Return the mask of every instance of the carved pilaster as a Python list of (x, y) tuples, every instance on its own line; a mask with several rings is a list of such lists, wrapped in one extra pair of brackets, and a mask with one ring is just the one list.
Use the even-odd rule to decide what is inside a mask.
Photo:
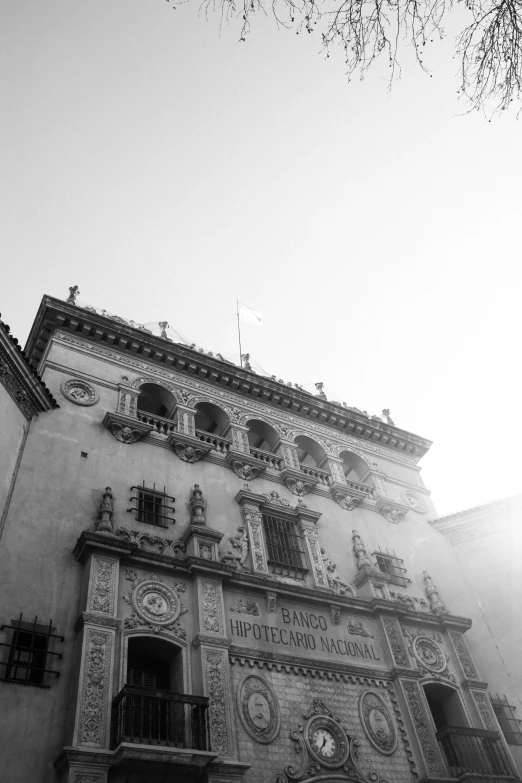
[(238, 452), (244, 454), (250, 454), (250, 448), (248, 438), (248, 427), (240, 425), (235, 423), (229, 422), (223, 433), (223, 437), (231, 439), (231, 451)]
[(449, 636), (457, 657), (459, 663), (465, 678), (475, 680), (479, 680), (480, 678), (479, 674), (467, 645), (464, 635), (460, 632), (454, 631), (450, 631)]
[(116, 617), (116, 596), (119, 574), (119, 559), (96, 555), (92, 555), (90, 558), (88, 573), (88, 585), (86, 607), (86, 611), (102, 614), (111, 617)]
[(419, 748), (428, 776), (433, 775), (443, 777), (447, 776), (446, 766), (437, 741), (433, 722), (423, 690), (416, 680), (400, 680), (401, 687), (404, 695), (409, 715), (413, 725)]
[(274, 448), (274, 452), (281, 456), (284, 461), (284, 467), (296, 471), (300, 471), (300, 466), (297, 451), (297, 445), (292, 441), (288, 441), (281, 438), (276, 444)]
[(203, 577), (197, 577), (197, 587), (199, 614), (199, 629), (200, 633), (212, 636), (221, 637), (226, 636), (224, 607), (222, 585), (220, 581)]
[(398, 619), (390, 617), (383, 617), (382, 622), (385, 633), (394, 662), (397, 667), (408, 668), (412, 667), (411, 660), (408, 654), (401, 627)]
[(101, 749), (110, 747), (110, 709), (112, 697), (112, 677), (116, 630), (85, 624), (81, 632), (82, 640), (82, 651), (79, 686), (74, 731), (74, 744)]
[(119, 382), (118, 387), (118, 398), (117, 413), (123, 416), (129, 417), (133, 419), (137, 419), (137, 403), (140, 391), (125, 384)]
[(494, 731), (498, 731), (498, 724), (487, 692), (480, 690), (470, 690), (484, 729)]
[(311, 571), (313, 576), (315, 587), (328, 588), (328, 579), (318, 539), (318, 532), (315, 525), (301, 522), (301, 526), (308, 553), (308, 558), (311, 565)]
[(249, 536), (253, 571), (259, 573), (268, 573), (267, 557), (265, 547), (261, 512), (244, 506), (243, 513)]
[(214, 646), (203, 645), (201, 647), (204, 693), (209, 699), (209, 709), (210, 741), (212, 750), (223, 758), (230, 758), (235, 756), (232, 714), (232, 705), (233, 701), (229, 676), (228, 649)]
[(177, 403), (174, 412), (175, 429), (178, 434), (185, 435), (191, 437), (195, 437), (195, 421), (196, 409)]

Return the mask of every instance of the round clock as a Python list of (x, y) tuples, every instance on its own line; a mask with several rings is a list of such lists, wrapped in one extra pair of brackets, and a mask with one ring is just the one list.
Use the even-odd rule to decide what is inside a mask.
[(349, 754), (349, 741), (341, 726), (334, 720), (328, 716), (318, 715), (309, 719), (305, 729), (305, 737), (310, 754), (325, 767), (335, 768), (341, 766), (346, 760)]

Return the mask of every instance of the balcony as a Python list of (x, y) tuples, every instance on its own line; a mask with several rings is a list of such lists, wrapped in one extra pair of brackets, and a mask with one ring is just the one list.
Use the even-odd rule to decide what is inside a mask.
[(202, 430), (196, 429), (195, 434), (198, 439), (204, 443), (210, 445), (212, 449), (221, 454), (225, 454), (229, 451), (231, 444), (230, 440), (221, 436), (217, 436), (211, 433)]
[(313, 479), (317, 479), (319, 484), (323, 487), (329, 488), (332, 481), (330, 473), (326, 471), (313, 467), (300, 464), (300, 468), (301, 472)]
[(144, 423), (152, 426), (152, 433), (167, 436), (175, 431), (176, 425), (172, 419), (168, 419), (155, 414), (151, 414), (141, 410), (137, 410), (137, 416), (138, 420)]
[(452, 776), (458, 780), (465, 780), (470, 783), (481, 781), (489, 783), (500, 783), (519, 780), (513, 771), (507, 754), (498, 732), (467, 728), (446, 727), (437, 731), (437, 737)]
[(113, 701), (112, 716), (111, 749), (115, 749), (123, 743), (151, 745), (200, 751), (210, 751), (210, 741), (208, 711), (208, 698), (176, 693), (169, 691), (125, 685)]
[(284, 466), (284, 461), (282, 457), (276, 454), (250, 446), (250, 454), (256, 459), (265, 464), (269, 468), (276, 471), (282, 471)]

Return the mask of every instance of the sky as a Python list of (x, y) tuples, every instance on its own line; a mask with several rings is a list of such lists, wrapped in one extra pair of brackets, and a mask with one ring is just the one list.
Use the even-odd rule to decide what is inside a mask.
[(190, 340), (211, 351), (238, 355), (236, 299), (265, 314), (265, 326), (243, 325), (243, 349), (270, 374), (299, 385), (322, 381), (328, 397), (376, 414), (388, 407), (397, 426), (433, 440), (421, 473), (440, 515), (522, 492), (518, 445), (522, 437), (519, 358), (521, 269), (520, 248), (522, 159), (519, 151), (521, 126), (514, 111), (490, 122), (458, 101), (458, 62), (452, 57), (453, 37), (461, 20), (451, 21), (445, 41), (432, 44), (427, 56), (432, 78), (415, 68), (408, 50), (404, 52), (402, 78), (388, 91), (386, 63), (349, 84), (341, 56), (323, 57), (318, 36), (278, 30), (272, 19), (260, 17), (246, 43), (239, 43), (239, 21), (224, 27), (190, 3), (174, 10), (163, 0), (47, 0), (0, 4), (0, 201), (1, 315), (23, 344), (44, 293), (66, 299), (70, 285), (79, 285), (82, 301), (142, 323), (165, 320)]

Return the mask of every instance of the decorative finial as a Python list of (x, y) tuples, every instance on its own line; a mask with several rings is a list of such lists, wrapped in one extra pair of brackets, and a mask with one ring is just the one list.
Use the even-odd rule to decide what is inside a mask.
[(191, 525), (206, 525), (206, 517), (205, 512), (206, 506), (206, 502), (203, 497), (202, 492), (198, 484), (195, 484), (189, 503), (192, 512), (191, 521)]
[(112, 534), (113, 530), (112, 517), (114, 512), (113, 505), (113, 495), (110, 487), (106, 487), (103, 497), (102, 503), (100, 504), (99, 511), (100, 518), (96, 526), (96, 531), (102, 533)]
[(447, 611), (439, 596), (438, 591), (434, 584), (432, 579), (428, 572), (424, 570), (423, 574), (425, 585), (425, 590), (430, 606), (431, 611), (437, 615), (447, 614)]
[(384, 409), (382, 410), (382, 414), (386, 419), (387, 423), (390, 425), (395, 426), (393, 420), (390, 416), (390, 409)]
[(66, 302), (75, 305), (77, 296), (80, 294), (79, 288), (76, 284), (75, 286), (69, 288), (69, 296)]
[(372, 568), (373, 567), (371, 562), (367, 556), (364, 544), (357, 530), (352, 530), (352, 539), (354, 543), (353, 548), (356, 559), (358, 569)]
[(165, 339), (169, 339), (166, 332), (166, 329), (170, 327), (167, 321), (163, 321), (158, 324), (161, 330), (161, 338)]
[(247, 370), (252, 371), (252, 368), (250, 364), (250, 354), (246, 353), (248, 354), (242, 354), (241, 358), (242, 358), (243, 367)]
[(326, 395), (324, 392), (324, 383), (322, 382), (317, 382), (319, 383), (315, 383), (315, 389), (316, 387), (318, 393), (317, 396), (323, 399), (327, 399)]

